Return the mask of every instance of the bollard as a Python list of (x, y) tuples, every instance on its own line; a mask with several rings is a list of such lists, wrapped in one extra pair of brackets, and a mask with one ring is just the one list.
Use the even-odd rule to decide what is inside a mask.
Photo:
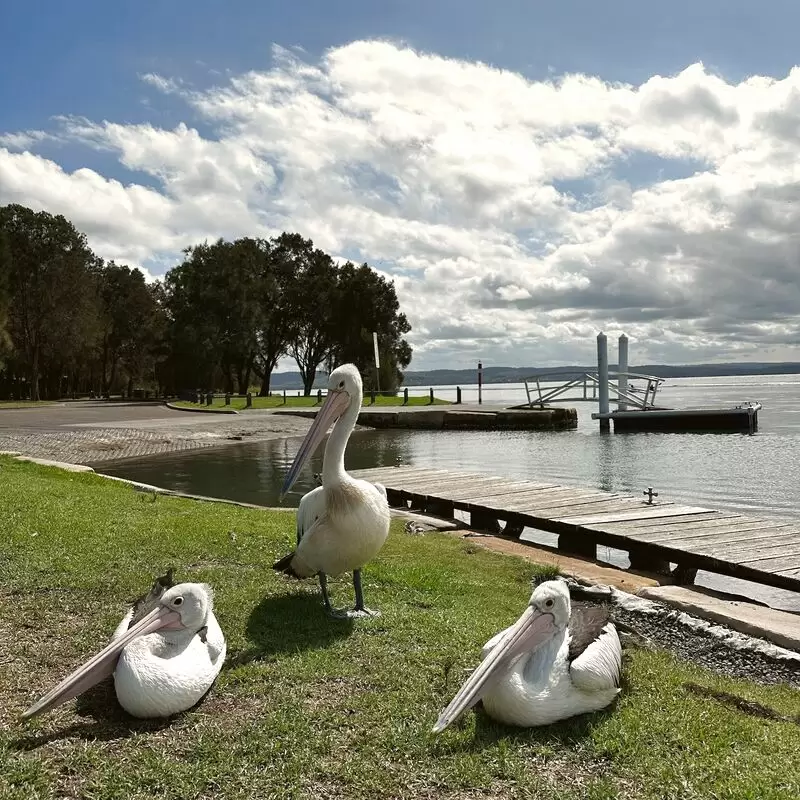
[(226, 391), (225, 398), (225, 405), (228, 406), (230, 405), (231, 397), (230, 393)]
[(286, 389), (284, 389), (283, 392), (283, 403), (285, 406), (287, 401), (286, 398)]
[(251, 408), (252, 406), (252, 394), (249, 390), (246, 395), (246, 408)]
[(433, 388), (430, 388), (429, 393), (429, 403), (432, 404), (434, 403), (434, 392)]
[(461, 388), (460, 386), (456, 388), (456, 404), (461, 404), (462, 400), (461, 395)]
[(211, 406), (213, 402), (213, 395), (210, 391), (206, 395), (206, 404), (207, 406)]
[(317, 392), (317, 402), (318, 404), (321, 403), (322, 399), (322, 393), (321, 389), (318, 389)]
[(407, 405), (409, 400), (409, 394), (408, 389), (406, 386), (404, 389), (404, 396), (403, 405)]

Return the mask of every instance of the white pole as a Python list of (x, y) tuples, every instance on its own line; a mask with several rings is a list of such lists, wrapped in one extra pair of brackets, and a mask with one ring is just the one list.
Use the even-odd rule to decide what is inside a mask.
[[(597, 337), (598, 372), (599, 388), (599, 412), (606, 415), (609, 411), (608, 364), (607, 337), (603, 332), (600, 332)], [(600, 430), (605, 432), (610, 430), (610, 420), (607, 418), (599, 420), (600, 424)]]
[(374, 353), (376, 376), (376, 388), (379, 393), (380, 391), (380, 382), (379, 377), (380, 365), (379, 358), (378, 343), (377, 332), (373, 330), (373, 337)]
[(618, 372), (621, 373), (618, 378), (618, 387), (619, 393), (618, 410), (623, 411), (627, 409), (627, 404), (622, 396), (628, 389), (628, 380), (626, 375), (622, 374), (627, 372), (629, 367), (628, 362), (628, 338), (625, 334), (621, 334), (618, 341)]

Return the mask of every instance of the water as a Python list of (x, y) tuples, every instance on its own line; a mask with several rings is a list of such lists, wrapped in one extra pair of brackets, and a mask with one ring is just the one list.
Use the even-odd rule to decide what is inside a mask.
[[(579, 422), (577, 430), (560, 432), (467, 432), (384, 430), (353, 433), (346, 455), (349, 470), (402, 464), (476, 472), (637, 494), (650, 486), (660, 494), (658, 499), (797, 521), (800, 496), (800, 375), (669, 379), (659, 392), (659, 404), (670, 407), (729, 406), (750, 400), (760, 400), (759, 430), (755, 435), (638, 433), (602, 435), (589, 415), (598, 408), (594, 403), (566, 403), (578, 408)], [(268, 505), (277, 505), (279, 487), (299, 445), (297, 438), (252, 443), (97, 466), (104, 472), (182, 491)], [(741, 592), (776, 606), (800, 610), (798, 594), (748, 585), (743, 582), (701, 575), (697, 582)], [(482, 400), (491, 405), (512, 405), (526, 401), (523, 384), (485, 385)], [(292, 505), (314, 485), (312, 474), (321, 470), (322, 447), (285, 502)], [(625, 556), (605, 548), (598, 548), (608, 561), (625, 566)], [(463, 402), (476, 402), (477, 386), (462, 387)], [(454, 400), (456, 387), (434, 387), (437, 396)], [(426, 395), (428, 387), (410, 391)], [(550, 541), (534, 534), (530, 538)]]

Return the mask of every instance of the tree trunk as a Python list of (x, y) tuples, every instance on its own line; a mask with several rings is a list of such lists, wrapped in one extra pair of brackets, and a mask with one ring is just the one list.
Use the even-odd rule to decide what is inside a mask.
[(270, 391), (271, 371), (265, 369), (259, 393), (259, 396), (263, 397), (267, 397)]
[(39, 392), (39, 349), (38, 344), (33, 347), (30, 378), (31, 382), (30, 392), (32, 401), (39, 401), (40, 397)]
[(252, 352), (248, 357), (243, 381), (240, 382), (240, 393), (246, 394), (249, 389), (250, 381), (253, 368), (254, 355)]

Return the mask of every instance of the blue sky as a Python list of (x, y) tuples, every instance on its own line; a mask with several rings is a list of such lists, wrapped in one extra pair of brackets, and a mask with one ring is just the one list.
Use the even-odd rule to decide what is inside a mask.
[(605, 80), (637, 83), (654, 74), (671, 74), (698, 60), (729, 79), (738, 80), (750, 74), (782, 76), (798, 61), (797, 32), (800, 28), (800, 3), (784, 0), (759, 3), (742, 0), (675, 0), (666, 4), (636, 0), (575, 0), (555, 4), (528, 0), (402, 0), (283, 0), (113, 0), (33, 0), (23, 3), (0, 3), (0, 29), (4, 30), (3, 72), (13, 79), (0, 82), (0, 127), (5, 130), (45, 127), (50, 115), (71, 114), (136, 122), (153, 116), (140, 102), (144, 94), (137, 73), (177, 74), (202, 86), (218, 79), (211, 71), (236, 73), (270, 66), (272, 44), (303, 47), (313, 60), (329, 47), (364, 38), (396, 37), (419, 49), (470, 60), (480, 60), (536, 78), (573, 71), (602, 76)]
[[(800, 291), (792, 280), (794, 216), (800, 216), (800, 144), (785, 134), (800, 124), (800, 76), (789, 73), (799, 59), (800, 2), (593, 0), (551, 3), (528, 0), (303, 0), (288, 2), (228, 0), (34, 0), (0, 3), (4, 76), (0, 88), (0, 202), (22, 202), (73, 218), (99, 254), (162, 274), (196, 238), (264, 233), (266, 224), (299, 230), (335, 255), (363, 258), (392, 275), (414, 325), (415, 367), (472, 363), (477, 353), (487, 361), (512, 365), (586, 359), (596, 330), (627, 331), (644, 359), (670, 361), (800, 359), (798, 343)], [(181, 82), (182, 91), (166, 92), (141, 78), (148, 73)], [(275, 56), (274, 45), (296, 54), (305, 66), (298, 72)], [(576, 72), (592, 79), (584, 86), (551, 81)], [(30, 131), (45, 131), (42, 141), (10, 139)], [(757, 282), (758, 269), (775, 275)]]

